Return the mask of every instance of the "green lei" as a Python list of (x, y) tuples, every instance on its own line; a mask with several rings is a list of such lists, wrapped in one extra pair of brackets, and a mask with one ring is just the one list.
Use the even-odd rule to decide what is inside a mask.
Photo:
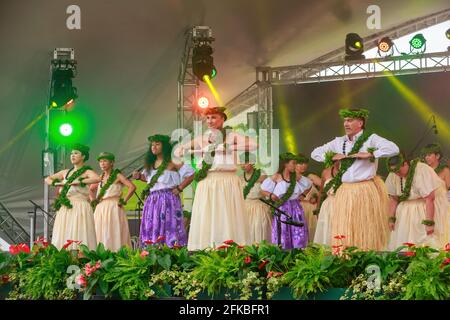
[[(95, 208), (102, 199), (109, 188), (116, 180), (119, 173), (121, 173), (122, 172), (118, 169), (114, 169), (111, 173), (106, 182), (104, 186), (101, 187), (99, 194), (96, 199), (91, 202), (91, 206), (92, 206), (94, 210)], [(103, 172), (102, 179), (103, 180), (104, 173)]]
[(401, 196), (399, 196), (399, 202), (405, 201), (409, 198), (413, 180), (415, 172), (416, 167), (418, 162), (419, 162), (419, 159), (415, 159), (411, 161), (409, 170), (407, 175), (405, 187)]
[[(285, 194), (276, 202), (273, 204), (277, 207), (279, 207), (285, 203), (291, 197), (293, 193), (297, 182), (296, 178), (296, 174), (297, 173), (294, 172), (290, 173), (290, 183), (288, 188)], [(274, 209), (271, 210), (274, 211)]]
[[(322, 192), (326, 194), (333, 186), (335, 193), (342, 183), (342, 177), (344, 174), (356, 160), (356, 158), (345, 158), (340, 161), (340, 167), (338, 172), (334, 178), (326, 186)], [(348, 155), (350, 155), (358, 153), (364, 143), (367, 141), (371, 134), (365, 131), (357, 140), (354, 145), (351, 151)]]
[[(83, 166), (72, 174), (67, 180), (62, 189), (59, 195), (55, 200), (56, 201), (52, 204), (55, 210), (59, 210), (63, 204), (66, 208), (72, 208), (72, 205), (70, 201), (67, 197), (67, 194), (71, 186), (70, 184), (88, 170), (92, 170), (93, 169), (89, 166)], [(73, 170), (73, 168), (69, 170), (67, 174), (72, 170)]]
[(165, 160), (163, 160), (163, 161), (159, 167), (158, 167), (157, 171), (150, 181), (146, 186), (142, 192), (141, 195), (141, 200), (145, 200), (150, 193), (150, 189), (154, 186), (159, 178), (167, 167), (169, 162)]
[[(244, 188), (243, 192), (244, 196), (244, 198), (245, 200), (247, 196), (250, 191), (253, 187), (256, 182), (257, 182), (261, 175), (261, 170), (259, 169), (255, 169), (247, 184)], [(244, 173), (244, 179), (245, 177), (245, 171)]]
[[(213, 143), (208, 146), (208, 150), (207, 153), (202, 161), (202, 165), (201, 169), (194, 174), (194, 179), (197, 183), (205, 178), (206, 178), (208, 171), (211, 169), (215, 155), (215, 149), (216, 149), (218, 145), (217, 143)], [(225, 143), (226, 139), (226, 128), (222, 128), (220, 131), (222, 132), (222, 136), (224, 141), (224, 148), (226, 149), (227, 144)]]

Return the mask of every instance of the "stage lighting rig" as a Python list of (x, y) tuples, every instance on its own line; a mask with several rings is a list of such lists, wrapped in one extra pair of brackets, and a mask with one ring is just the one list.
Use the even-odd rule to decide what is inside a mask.
[(214, 65), (214, 59), (212, 55), (214, 50), (210, 44), (215, 40), (212, 36), (212, 31), (210, 27), (204, 26), (196, 26), (193, 30), (193, 36), (194, 46), (192, 54), (192, 66), (194, 74), (199, 80), (205, 82), (204, 77), (207, 76), (211, 79), (215, 77), (217, 73), (217, 70)]
[(365, 59), (365, 56), (363, 55), (364, 51), (364, 47), (363, 40), (358, 34), (354, 33), (350, 33), (346, 35), (345, 46), (345, 60), (360, 60)]

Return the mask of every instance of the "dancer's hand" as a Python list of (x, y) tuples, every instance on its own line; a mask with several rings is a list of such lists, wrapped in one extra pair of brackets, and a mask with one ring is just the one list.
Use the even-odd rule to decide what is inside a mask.
[(361, 152), (354, 154), (347, 156), (351, 158), (364, 159), (369, 159), (373, 157), (373, 154), (372, 153), (364, 152)]
[(139, 171), (134, 171), (132, 175), (132, 178), (136, 180), (139, 180), (141, 175)]
[(271, 200), (276, 202), (277, 201), (281, 200), (279, 198), (279, 196), (278, 198), (275, 194), (271, 194), (270, 197)]
[(331, 159), (334, 161), (338, 161), (346, 158), (347, 156), (343, 154), (337, 154)]
[(173, 194), (178, 195), (180, 194), (180, 192), (177, 188), (173, 188), (172, 191)]
[(434, 226), (425, 226), (426, 231), (427, 235), (432, 235), (434, 232)]

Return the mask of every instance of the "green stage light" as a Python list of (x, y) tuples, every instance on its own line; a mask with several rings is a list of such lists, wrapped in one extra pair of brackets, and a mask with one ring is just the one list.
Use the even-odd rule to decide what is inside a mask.
[(65, 123), (59, 127), (59, 131), (62, 136), (66, 137), (70, 136), (73, 132), (73, 128), (71, 124)]
[(425, 45), (426, 41), (426, 40), (423, 35), (424, 34), (417, 34), (410, 40), (410, 44), (412, 48), (416, 49), (420, 49)]

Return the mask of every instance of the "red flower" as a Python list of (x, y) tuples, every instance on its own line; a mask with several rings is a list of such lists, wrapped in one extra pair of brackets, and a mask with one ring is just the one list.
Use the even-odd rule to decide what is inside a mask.
[(86, 279), (83, 274), (80, 274), (76, 280), (77, 284), (85, 288), (87, 287), (87, 283)]
[(409, 251), (407, 252), (405, 252), (405, 256), (415, 256), (415, 252)]
[(263, 261), (258, 267), (258, 268), (260, 271), (263, 267), (264, 269), (264, 266), (268, 263), (270, 262), (267, 260), (263, 260)]
[(158, 243), (158, 242), (162, 242), (167, 238), (163, 235), (160, 235), (156, 240), (155, 242)]
[(406, 242), (407, 243), (403, 243), (404, 246), (412, 247), (416, 245), (415, 244)]
[(20, 250), (18, 246), (16, 245), (10, 245), (9, 250), (10, 253), (14, 255), (18, 255), (16, 254), (20, 253)]
[(9, 282), (9, 276), (7, 275), (3, 275), (1, 279), (1, 282), (4, 283), (4, 284)]
[(87, 263), (85, 267), (85, 272), (88, 277), (97, 270), (101, 267), (101, 262), (99, 261), (98, 260), (94, 267), (93, 265), (92, 268), (90, 264), (91, 263)]
[(340, 240), (346, 238), (346, 236), (342, 235), (337, 235), (333, 238)]
[(148, 245), (153, 245), (154, 243), (154, 242), (150, 240), (147, 240), (143, 242)]
[(244, 260), (245, 264), (247, 264), (251, 263), (251, 259), (250, 256), (246, 256)]
[(445, 260), (444, 261), (441, 265), (440, 268), (442, 268), (447, 265), (450, 264), (450, 258), (448, 258)]
[(67, 249), (70, 245), (74, 244), (78, 245), (81, 244), (81, 241), (71, 240), (67, 240), (66, 244), (63, 247), (63, 249)]
[(450, 243), (447, 243), (444, 248), (445, 251), (450, 251)]
[(224, 243), (228, 245), (235, 243), (233, 240), (227, 240), (222, 243)]
[(282, 275), (284, 273), (282, 272), (277, 272), (274, 274), (276, 278), (277, 277), (278, 277)]
[(224, 245), (217, 247), (216, 250), (225, 249), (229, 247), (228, 245)]
[(271, 271), (267, 274), (267, 278), (271, 278), (274, 274), (274, 273), (275, 272)]
[(237, 248), (241, 249), (245, 247), (243, 246), (237, 246)]
[(22, 244), (18, 244), (20, 245), (18, 246), (20, 251), (23, 252), (30, 253), (30, 249), (28, 245), (23, 243)]
[(141, 257), (145, 257), (145, 256), (149, 255), (149, 252), (145, 250), (143, 251), (142, 251), (140, 255)]
[(178, 242), (176, 242), (173, 244), (173, 248), (178, 249), (183, 247), (179, 245)]

